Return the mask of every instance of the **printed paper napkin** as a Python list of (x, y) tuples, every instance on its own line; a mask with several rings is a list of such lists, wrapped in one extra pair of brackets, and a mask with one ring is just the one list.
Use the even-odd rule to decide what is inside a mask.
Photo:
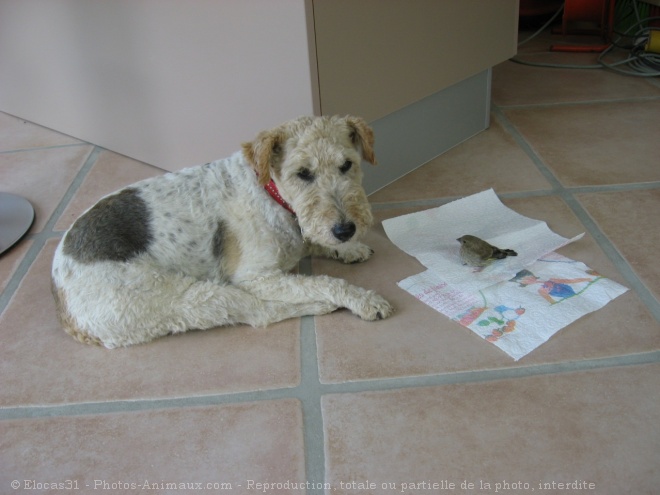
[(531, 265), (521, 270), (511, 279), (474, 292), (465, 293), (455, 289), (440, 278), (437, 273), (430, 270), (403, 280), (398, 285), (423, 302), (492, 343), (508, 354), (516, 361), (544, 343), (559, 330), (586, 314), (595, 311), (628, 290), (619, 284), (598, 274), (582, 263), (551, 252)]
[[(397, 284), (421, 301), (462, 325), (467, 327), (517, 360), (524, 356), (546, 341), (559, 330), (584, 315), (599, 309), (629, 289), (598, 274), (582, 263), (557, 254), (552, 251), (583, 236), (566, 239), (552, 232), (545, 223), (524, 217), (503, 206), (492, 189), (437, 208), (383, 221), (386, 233), (398, 247), (419, 259), (429, 270), (405, 279)], [(498, 261), (483, 269), (462, 266), (458, 252), (460, 246), (456, 239), (465, 234), (475, 235), (497, 246), (516, 250), (519, 256)]]

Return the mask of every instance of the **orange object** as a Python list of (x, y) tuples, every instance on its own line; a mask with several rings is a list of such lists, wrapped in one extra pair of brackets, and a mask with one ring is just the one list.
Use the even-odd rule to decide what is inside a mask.
[[(561, 34), (565, 35), (570, 34), (600, 34), (607, 43), (602, 45), (587, 46), (581, 45), (551, 45), (550, 51), (569, 52), (602, 52), (609, 46), (609, 42), (612, 38), (614, 19), (614, 8), (615, 0), (566, 0), (565, 3), (562, 21)], [(579, 27), (577, 26), (587, 24), (595, 26), (590, 28)]]

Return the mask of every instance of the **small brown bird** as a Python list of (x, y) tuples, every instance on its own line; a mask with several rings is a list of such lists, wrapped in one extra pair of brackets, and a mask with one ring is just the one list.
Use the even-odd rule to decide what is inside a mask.
[(464, 235), (456, 240), (461, 243), (460, 252), (460, 257), (463, 265), (482, 267), (489, 265), (492, 261), (505, 258), (509, 256), (517, 256), (516, 251), (509, 249), (500, 249), (475, 236), (469, 235)]

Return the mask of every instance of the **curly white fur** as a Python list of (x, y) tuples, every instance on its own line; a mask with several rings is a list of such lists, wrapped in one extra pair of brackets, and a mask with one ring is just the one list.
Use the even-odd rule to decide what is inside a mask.
[[(241, 323), (263, 326), (292, 317), (325, 314), (343, 306), (367, 321), (385, 318), (394, 312), (390, 304), (374, 292), (350, 285), (344, 280), (323, 276), (307, 277), (288, 273), (307, 254), (328, 256), (349, 263), (366, 261), (374, 251), (358, 241), (373, 221), (362, 183), (361, 157), (375, 164), (372, 130), (360, 118), (350, 117), (303, 117), (264, 132), (229, 158), (139, 182), (103, 198), (84, 213), (66, 233), (55, 253), (51, 279), (59, 318), (64, 329), (81, 342), (115, 347), (147, 342), (167, 334)], [(296, 217), (274, 201), (262, 186), (271, 179), (296, 213)]]

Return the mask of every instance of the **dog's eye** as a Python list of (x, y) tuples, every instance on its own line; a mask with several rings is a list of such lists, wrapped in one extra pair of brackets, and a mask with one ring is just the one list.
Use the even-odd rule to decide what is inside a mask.
[(346, 160), (342, 166), (340, 168), (341, 173), (345, 173), (349, 171), (351, 168), (353, 164), (353, 162), (349, 160)]
[(297, 177), (307, 182), (311, 182), (314, 180), (314, 176), (310, 170), (306, 168), (301, 168), (297, 173)]

